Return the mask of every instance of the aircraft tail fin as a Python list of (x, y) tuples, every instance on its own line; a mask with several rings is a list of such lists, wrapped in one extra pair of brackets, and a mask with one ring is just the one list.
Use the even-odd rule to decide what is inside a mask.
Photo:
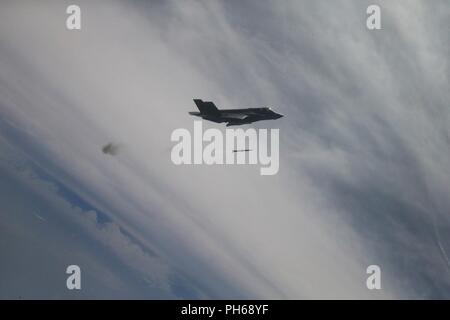
[(197, 107), (202, 114), (208, 115), (212, 115), (216, 116), (220, 114), (219, 110), (218, 109), (213, 102), (208, 101), (204, 101), (200, 99), (194, 99), (194, 101)]

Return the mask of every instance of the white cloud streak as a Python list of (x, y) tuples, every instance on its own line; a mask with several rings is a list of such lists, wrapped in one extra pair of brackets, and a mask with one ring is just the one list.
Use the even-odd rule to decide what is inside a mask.
[[(171, 267), (171, 271), (196, 284), (206, 296), (225, 298), (386, 298), (418, 296), (425, 286), (431, 295), (448, 295), (449, 284), (444, 264), (425, 249), (439, 255), (439, 248), (425, 234), (416, 245), (412, 226), (429, 220), (431, 214), (448, 229), (449, 153), (448, 41), (440, 29), (450, 10), (444, 1), (414, 1), (380, 2), (383, 9), (383, 30), (372, 33), (365, 29), (365, 1), (305, 1), (267, 2), (245, 1), (241, 4), (215, 1), (195, 2), (172, 1), (147, 4), (81, 2), (83, 24), (81, 33), (64, 30), (64, 4), (4, 3), (0, 15), (0, 89), (2, 116), (23, 130), (38, 147), (33, 157), (59, 180), (108, 214), (119, 225), (145, 245), (153, 248)], [(258, 123), (255, 127), (281, 126), (280, 173), (273, 177), (261, 177), (256, 167), (175, 167), (170, 160), (170, 133), (176, 128), (193, 126), (187, 112), (194, 108), (191, 98), (213, 99), (220, 107), (273, 105), (287, 117), (274, 123)], [(367, 264), (381, 264), (386, 281), (382, 292), (369, 292), (365, 286)], [(105, 157), (100, 148), (111, 140), (122, 144), (124, 150), (115, 157)], [(417, 274), (401, 274), (402, 261), (418, 253)], [(407, 250), (404, 256), (395, 259), (398, 248)], [(412, 277), (420, 278), (416, 284), (409, 281)]]

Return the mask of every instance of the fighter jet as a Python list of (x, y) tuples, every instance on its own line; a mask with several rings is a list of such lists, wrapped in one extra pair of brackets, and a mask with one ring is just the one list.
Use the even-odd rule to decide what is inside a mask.
[(200, 99), (193, 99), (200, 112), (189, 112), (190, 115), (201, 117), (201, 118), (218, 123), (222, 123), (226, 122), (228, 126), (248, 124), (262, 120), (272, 120), (281, 118), (283, 115), (275, 112), (270, 107), (258, 108), (234, 109), (227, 109), (219, 110), (212, 101), (204, 101)]

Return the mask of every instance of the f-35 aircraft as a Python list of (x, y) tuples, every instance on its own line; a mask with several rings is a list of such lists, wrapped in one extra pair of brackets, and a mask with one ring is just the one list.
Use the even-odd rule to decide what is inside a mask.
[(200, 112), (189, 112), (189, 114), (203, 118), (203, 119), (219, 123), (227, 122), (227, 126), (247, 124), (262, 120), (271, 120), (283, 117), (283, 115), (275, 112), (270, 107), (260, 108), (232, 109), (227, 109), (219, 110), (212, 101), (204, 101), (200, 99), (193, 99)]

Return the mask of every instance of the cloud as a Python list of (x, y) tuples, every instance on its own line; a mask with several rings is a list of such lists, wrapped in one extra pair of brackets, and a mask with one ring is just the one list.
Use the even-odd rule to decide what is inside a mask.
[[(1, 138), (0, 147), (3, 156), (0, 160), (0, 170), (2, 177), (1, 191), (4, 204), (2, 210), (2, 243), (11, 246), (2, 248), (3, 260), (1, 277), (3, 285), (1, 295), (6, 298), (124, 298), (128, 297), (144, 298), (177, 298), (176, 293), (172, 289), (170, 267), (155, 253), (144, 247), (116, 224), (94, 210), (81, 208), (85, 203), (76, 201), (70, 202), (71, 195), (33, 165), (27, 157)], [(82, 275), (82, 290), (78, 292), (70, 292), (65, 287), (65, 271), (67, 266), (75, 263), (81, 267)], [(11, 267), (15, 269), (13, 278), (9, 271)]]
[[(3, 117), (26, 137), (21, 147), (52, 177), (109, 216), (116, 226), (106, 234), (115, 235), (119, 226), (146, 247), (153, 248), (179, 278), (179, 283), (195, 283), (205, 297), (234, 298), (349, 298), (444, 297), (449, 295), (447, 267), (442, 255), (449, 241), (443, 236), (448, 228), (449, 153), (448, 106), (448, 43), (441, 27), (450, 11), (443, 0), (426, 3), (418, 1), (379, 2), (383, 9), (383, 30), (370, 33), (365, 27), (366, 1), (287, 1), (280, 3), (249, 1), (239, 5), (217, 1), (189, 3), (170, 1), (162, 3), (112, 3), (106, 8), (98, 3), (80, 2), (83, 20), (81, 33), (64, 30), (64, 4), (37, 7), (24, 2), (4, 4), (0, 14), (1, 56), (0, 99)], [(275, 123), (257, 123), (256, 127), (281, 126), (280, 173), (273, 177), (260, 177), (256, 167), (174, 166), (170, 161), (170, 133), (176, 128), (193, 126), (188, 114), (193, 96), (215, 101), (221, 107), (274, 105), (286, 117)], [(374, 293), (365, 289), (366, 268), (370, 264), (380, 264), (383, 274), (383, 291)], [(126, 142), (127, 150), (107, 159), (97, 149), (109, 140)], [(139, 265), (146, 266), (145, 259), (127, 251)], [(443, 250), (435, 243), (439, 234)], [(93, 236), (99, 231), (85, 227)]]

